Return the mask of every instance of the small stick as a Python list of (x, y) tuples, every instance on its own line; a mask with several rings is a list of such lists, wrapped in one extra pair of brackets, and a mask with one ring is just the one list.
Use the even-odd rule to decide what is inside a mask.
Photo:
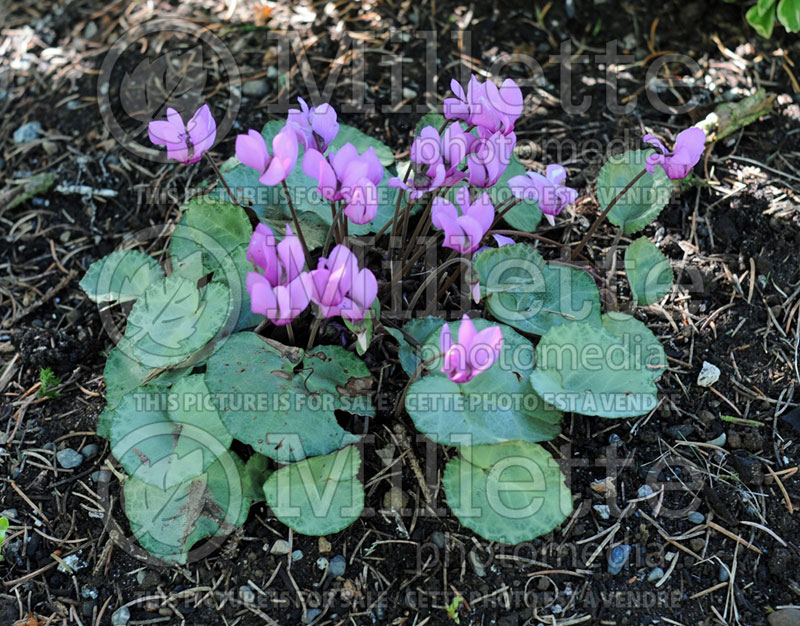
[(232, 202), (238, 206), (240, 202), (238, 202), (224, 178), (221, 173), (215, 161), (211, 156), (209, 152), (206, 152), (205, 155), (215, 172), (218, 178), (226, 190)]
[(306, 261), (310, 270), (311, 266), (312, 268), (311, 258), (299, 221), (294, 205), (291, 199), (289, 190), (285, 180), (282, 182), (282, 186), (286, 195), (287, 201), (293, 220), (298, 237), (301, 243)]

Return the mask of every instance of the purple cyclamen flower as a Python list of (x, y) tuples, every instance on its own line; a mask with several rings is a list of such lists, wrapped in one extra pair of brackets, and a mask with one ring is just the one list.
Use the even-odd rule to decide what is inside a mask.
[(448, 172), (442, 157), (441, 139), (436, 129), (432, 126), (425, 126), (412, 144), (410, 151), (411, 166), (413, 170), (410, 184), (404, 182), (402, 178), (396, 177), (390, 179), (386, 182), (390, 187), (407, 191), (411, 200), (415, 200), (445, 184)]
[(500, 132), (496, 132), (490, 136), (478, 138), (473, 146), (474, 153), (469, 155), (467, 159), (468, 169), (468, 180), (471, 185), (483, 188), (492, 187), (502, 176), (510, 162), (516, 143), (516, 137), (513, 132), (507, 135)]
[(337, 134), (339, 129), (336, 112), (330, 104), (324, 103), (310, 109), (302, 98), (298, 98), (301, 109), (290, 109), (288, 113), (287, 122), (294, 130), (298, 140), (306, 149), (316, 149), (324, 153)]
[(434, 198), (431, 215), (432, 222), (435, 227), (444, 231), (445, 235), (443, 246), (454, 250), (462, 254), (469, 254), (478, 249), (481, 241), (491, 227), (495, 216), (495, 210), (490, 198), (484, 191), (474, 202), (471, 202), (468, 187), (461, 187), (456, 192), (456, 199), (460, 207), (460, 211), (450, 202), (442, 198)]
[(469, 316), (465, 314), (462, 319), (458, 332), (458, 342), (453, 344), (449, 324), (444, 324), (440, 336), (440, 345), (444, 358), (444, 363), (441, 371), (454, 383), (465, 383), (471, 381), (474, 377), (490, 368), (499, 356), (503, 341), (502, 332), (499, 326), (493, 326), (477, 332), (475, 327)]
[(167, 121), (159, 120), (151, 121), (148, 125), (148, 133), (150, 141), (155, 145), (166, 146), (168, 158), (180, 161), (185, 164), (190, 164), (198, 162), (206, 151), (212, 147), (216, 138), (216, 125), (208, 105), (204, 104), (191, 118), (185, 125), (179, 112), (172, 108), (167, 108)]
[(478, 128), (479, 135), (488, 136), (500, 131), (504, 134), (512, 133), (516, 122), (523, 110), (523, 98), (521, 90), (512, 79), (506, 79), (499, 88), (490, 79), (481, 84), (473, 74), (468, 82), (466, 94), (460, 84), (454, 78), (451, 82), (451, 89), (456, 97), (444, 99), (444, 114), (446, 119), (460, 119)]
[(341, 200), (345, 202), (344, 214), (355, 224), (364, 224), (373, 220), (377, 212), (378, 204), (377, 186), (383, 178), (384, 169), (374, 149), (370, 147), (360, 156), (354, 145), (348, 142), (335, 152), (324, 155), (317, 150), (311, 149), (306, 152), (303, 161), (303, 172), (318, 181), (318, 191), (324, 198), (332, 202)]
[(260, 172), (259, 183), (268, 186), (272, 186), (286, 180), (293, 170), (297, 160), (298, 150), (298, 142), (295, 132), (287, 123), (273, 138), (272, 143), (273, 154), (271, 157), (262, 134), (254, 130), (249, 130), (247, 134), (239, 134), (236, 139), (235, 150), (237, 158), (244, 164)]
[(646, 168), (649, 173), (654, 173), (656, 165), (661, 165), (668, 177), (673, 180), (684, 179), (698, 162), (703, 153), (706, 136), (705, 132), (699, 128), (694, 127), (683, 130), (677, 137), (672, 155), (660, 140), (649, 133), (644, 136), (643, 141), (654, 146), (661, 152), (650, 155), (647, 160)]
[(259, 224), (252, 236), (247, 252), (247, 259), (257, 267), (258, 271), (249, 272), (247, 276), (246, 287), (251, 300), (251, 309), (254, 313), (265, 315), (276, 325), (284, 325), (289, 323), (307, 308), (310, 300), (311, 286), (311, 278), (308, 272), (303, 271), (305, 260), (301, 243), (287, 224), (285, 238), (276, 245), (272, 230), (264, 224)]
[(330, 318), (338, 315), (352, 322), (356, 322), (363, 319), (377, 296), (378, 285), (374, 274), (367, 268), (359, 270), (356, 256), (342, 244), (335, 246), (328, 257), (320, 259), (316, 270), (311, 271), (311, 301), (318, 306), (323, 317)]
[(509, 179), (509, 185), (514, 196), (522, 200), (532, 200), (536, 201), (540, 209), (551, 225), (555, 224), (554, 217), (561, 213), (566, 206), (575, 202), (579, 193), (574, 189), (562, 185), (566, 178), (566, 170), (562, 165), (552, 164), (547, 166), (545, 176), (535, 172), (528, 172), (524, 175), (515, 176)]

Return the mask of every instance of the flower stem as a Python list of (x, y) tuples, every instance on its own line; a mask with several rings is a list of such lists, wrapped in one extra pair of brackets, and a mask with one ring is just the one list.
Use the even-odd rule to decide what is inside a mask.
[(611, 201), (600, 215), (596, 219), (584, 237), (579, 243), (576, 249), (572, 251), (571, 258), (575, 260), (588, 242), (591, 237), (595, 234), (600, 224), (607, 216), (616, 204), (633, 186), (637, 182), (647, 173), (646, 167), (636, 175)]
[(337, 223), (340, 219), (345, 208), (343, 204), (336, 212), (333, 203), (331, 203), (332, 209), (334, 213), (331, 226), (328, 232), (324, 243), (322, 257), (327, 256), (328, 251), (331, 239), (335, 231), (336, 234), (336, 239), (337, 243), (341, 243), (342, 239), (340, 232), (337, 227)]
[(499, 222), (505, 215), (508, 211), (518, 205), (521, 201), (521, 199), (516, 199), (506, 206), (500, 211), (496, 216), (492, 224), (492, 228), (499, 223)]
[(310, 350), (313, 346), (316, 336), (322, 320), (323, 319), (321, 315), (317, 315), (312, 326), (307, 344), (306, 350)]
[(216, 163), (209, 152), (206, 152), (205, 155), (210, 164), (215, 172), (218, 178), (224, 187), (228, 194), (232, 202), (238, 206), (240, 202), (238, 202), (224, 178), (221, 173)]
[(286, 196), (288, 205), (291, 213), (297, 236), (300, 241), (308, 267), (311, 268), (312, 264), (310, 254), (299, 221), (293, 202), (292, 202), (288, 186), (284, 180), (282, 184), (283, 189)]

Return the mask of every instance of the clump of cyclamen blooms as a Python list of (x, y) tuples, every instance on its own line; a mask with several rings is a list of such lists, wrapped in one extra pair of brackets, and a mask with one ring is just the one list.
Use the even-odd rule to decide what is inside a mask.
[(566, 179), (566, 170), (562, 165), (552, 164), (547, 166), (545, 175), (534, 172), (528, 172), (523, 175), (516, 176), (509, 179), (509, 186), (514, 196), (521, 200), (534, 200), (550, 224), (555, 225), (554, 217), (560, 214), (566, 206), (575, 202), (579, 194), (575, 189), (562, 185)]
[(474, 377), (490, 368), (499, 356), (503, 341), (502, 332), (499, 326), (492, 326), (478, 332), (469, 316), (465, 314), (462, 319), (458, 332), (457, 343), (452, 341), (451, 332), (448, 324), (443, 325), (440, 336), (440, 346), (443, 356), (443, 366), (441, 370), (453, 383), (466, 383), (471, 381)]
[(148, 125), (148, 131), (149, 139), (153, 144), (167, 147), (167, 157), (186, 164), (192, 164), (200, 161), (204, 153), (212, 147), (216, 138), (216, 125), (208, 105), (204, 104), (194, 114), (186, 124), (178, 111), (172, 108), (166, 110), (167, 120), (153, 120)]
[(655, 172), (656, 165), (660, 165), (670, 179), (676, 180), (685, 178), (699, 161), (703, 153), (706, 136), (703, 130), (693, 126), (679, 133), (676, 139), (673, 152), (669, 152), (663, 143), (653, 135), (645, 134), (643, 141), (656, 147), (662, 154), (654, 153), (647, 158), (646, 169), (651, 174)]
[(377, 296), (378, 287), (376, 277), (368, 268), (359, 269), (357, 257), (345, 246), (340, 244), (334, 247), (328, 257), (319, 260), (317, 269), (311, 272), (311, 301), (318, 305), (321, 316), (327, 318), (340, 316), (351, 322), (363, 320)]

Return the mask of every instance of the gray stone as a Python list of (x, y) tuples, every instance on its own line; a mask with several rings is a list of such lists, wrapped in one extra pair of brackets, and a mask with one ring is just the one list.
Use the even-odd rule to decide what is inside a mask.
[(290, 545), (286, 540), (280, 539), (275, 541), (270, 551), (274, 555), (284, 555), (289, 554), (290, 550)]
[(644, 484), (638, 489), (637, 496), (639, 498), (647, 498), (653, 495), (654, 491), (648, 484)]
[(477, 577), (486, 577), (486, 570), (483, 562), (481, 558), (475, 550), (471, 550), (468, 555), (468, 560)]
[(697, 385), (703, 387), (709, 387), (716, 383), (719, 379), (721, 374), (720, 369), (711, 363), (704, 361), (700, 372), (697, 379)]
[(111, 481), (111, 472), (108, 470), (99, 470), (94, 472), (90, 476), (91, 480), (96, 483), (103, 483)]
[(691, 511), (687, 517), (688, 521), (694, 524), (702, 524), (705, 520), (705, 516), (701, 513), (697, 511)]
[(334, 578), (344, 576), (346, 569), (346, 561), (344, 557), (340, 555), (337, 555), (330, 560), (329, 567), (329, 571), (330, 575)]
[(323, 571), (328, 567), (329, 563), (328, 559), (325, 557), (319, 557), (316, 561), (316, 566), (319, 570), (323, 570)]
[(246, 604), (254, 604), (255, 600), (255, 593), (248, 585), (244, 585), (239, 588), (239, 596), (240, 600)]
[(664, 571), (661, 567), (656, 567), (648, 573), (647, 581), (653, 583), (659, 581), (664, 575)]
[(127, 606), (123, 606), (118, 609), (112, 614), (111, 619), (112, 626), (126, 626), (130, 619), (130, 611)]
[(42, 127), (40, 122), (36, 121), (37, 122), (29, 122), (19, 127), (13, 134), (14, 142), (18, 144), (30, 142), (39, 138), (42, 133)]
[(618, 575), (627, 562), (631, 552), (631, 546), (623, 544), (613, 548), (609, 553), (608, 562), (608, 572), (613, 575)]
[(97, 34), (99, 29), (97, 25), (93, 20), (87, 23), (84, 29), (83, 36), (87, 39), (91, 39)]
[(69, 469), (73, 469), (79, 467), (85, 458), (81, 454), (70, 448), (66, 448), (57, 452), (56, 457), (58, 462), (62, 468)]
[(98, 454), (99, 450), (99, 445), (92, 443), (85, 445), (81, 452), (82, 456), (87, 460), (94, 458)]
[(321, 610), (315, 608), (313, 609), (309, 609), (305, 615), (302, 620), (304, 624), (310, 624), (316, 620), (321, 614)]
[(430, 537), (431, 542), (439, 549), (442, 550), (445, 548), (446, 542), (445, 534), (439, 531), (434, 531)]
[(797, 626), (800, 622), (800, 609), (787, 607), (778, 610), (772, 613), (768, 617), (769, 626)]
[(304, 555), (302, 551), (303, 550), (297, 550), (293, 551), (291, 557), (293, 562), (294, 561), (301, 561)]
[(593, 508), (602, 519), (606, 520), (610, 519), (610, 507), (607, 505), (594, 505)]
[(249, 97), (262, 97), (269, 93), (269, 82), (265, 79), (256, 79), (244, 83), (242, 87), (242, 95)]
[(621, 438), (618, 434), (614, 433), (612, 433), (609, 437), (609, 445), (615, 446), (619, 446), (623, 445), (623, 442)]
[(727, 582), (730, 577), (730, 573), (728, 569), (724, 563), (720, 563), (719, 576), (719, 580), (722, 582)]

